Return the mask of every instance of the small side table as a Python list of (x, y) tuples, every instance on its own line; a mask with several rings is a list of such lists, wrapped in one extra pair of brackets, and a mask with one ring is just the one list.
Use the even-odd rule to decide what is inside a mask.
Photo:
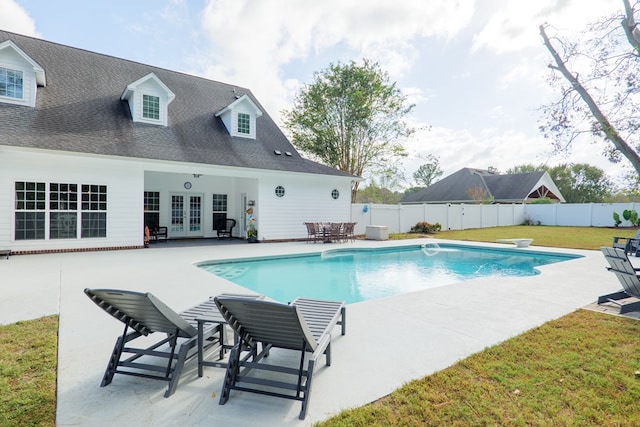
[[(225, 357), (225, 352), (233, 347), (231, 344), (225, 344), (225, 338), (226, 320), (216, 308), (205, 315), (201, 315), (196, 319), (197, 323), (198, 343), (198, 376), (202, 378), (204, 366), (209, 366), (223, 368), (227, 368), (227, 362), (220, 361)], [(204, 331), (206, 323), (217, 323), (220, 331), (220, 345), (218, 361), (204, 361)], [(224, 293), (219, 296), (242, 298), (263, 300), (265, 296), (255, 294), (251, 295), (245, 294), (236, 294)], [(234, 346), (237, 341), (237, 338), (234, 334)]]

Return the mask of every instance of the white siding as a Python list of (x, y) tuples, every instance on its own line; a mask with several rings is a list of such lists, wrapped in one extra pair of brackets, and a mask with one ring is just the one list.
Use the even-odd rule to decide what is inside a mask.
[[(132, 162), (55, 154), (49, 154), (37, 151), (25, 150), (12, 150), (0, 146), (0, 203), (4, 214), (0, 216), (0, 247), (7, 247), (16, 251), (60, 249), (99, 248), (142, 245), (142, 220), (143, 175), (141, 167)], [(50, 183), (98, 184), (107, 186), (107, 237), (103, 238), (26, 240), (14, 240), (14, 187), (16, 181), (32, 181)]]
[[(276, 176), (275, 173), (260, 177), (260, 194), (258, 206), (258, 229), (259, 239), (273, 240), (295, 238), (307, 238), (307, 233), (304, 222), (350, 222), (350, 179), (316, 175), (293, 174)], [(274, 190), (278, 185), (285, 188), (285, 197), (277, 197)], [(336, 188), (340, 194), (338, 199), (334, 200), (330, 194)]]

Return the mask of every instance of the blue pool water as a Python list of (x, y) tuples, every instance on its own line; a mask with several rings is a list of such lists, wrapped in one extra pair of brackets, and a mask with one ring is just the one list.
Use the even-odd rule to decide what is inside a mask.
[(285, 257), (244, 260), (223, 263), (211, 262), (201, 263), (199, 267), (239, 285), (284, 303), (299, 297), (339, 300), (352, 303), (430, 288), (481, 277), (528, 276), (539, 274), (535, 267), (577, 258), (577, 255), (545, 253), (512, 249), (491, 249), (449, 244), (444, 245), (429, 244), (377, 249), (339, 249), (326, 251), (319, 255), (305, 255)]

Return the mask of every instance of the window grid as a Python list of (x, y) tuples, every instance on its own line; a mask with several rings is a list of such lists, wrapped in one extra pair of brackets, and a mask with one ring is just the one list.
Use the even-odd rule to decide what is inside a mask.
[(107, 186), (103, 185), (96, 185), (82, 184), (82, 190), (81, 237), (85, 238), (106, 237)]
[(250, 115), (245, 113), (238, 113), (237, 118), (237, 129), (238, 133), (246, 134), (250, 134)]
[(22, 71), (8, 69), (6, 68), (0, 67), (0, 96), (3, 96), (18, 99), (23, 99), (23, 75)]
[(46, 188), (45, 183), (37, 182), (15, 182), (16, 198), (16, 210), (45, 210), (46, 206)]
[(49, 233), (50, 239), (77, 238), (77, 216), (78, 203), (77, 184), (57, 183), (49, 183), (49, 207), (50, 211), (49, 218), (50, 228)]
[(227, 194), (213, 194), (213, 211), (216, 212), (226, 212), (227, 210), (227, 202), (228, 198)]
[(144, 212), (160, 212), (160, 193), (155, 191), (144, 191)]
[(285, 194), (285, 188), (282, 186), (277, 186), (275, 189), (275, 193), (277, 197), (283, 197)]
[[(98, 185), (59, 183), (50, 183), (47, 190), (47, 184), (42, 182), (15, 181), (15, 240), (44, 240), (47, 224), (50, 239), (69, 238), (77, 238), (78, 228), (78, 208), (81, 208), (81, 238), (106, 237), (107, 203), (107, 185)], [(81, 187), (80, 204), (78, 198), (78, 187)]]
[(212, 194), (212, 218), (213, 230), (223, 229), (226, 228), (226, 223), (228, 203), (228, 194)]
[(160, 106), (160, 98), (156, 96), (148, 95), (143, 95), (143, 118), (157, 120), (159, 120)]
[(339, 195), (339, 190), (335, 189), (333, 189), (331, 193), (331, 197), (334, 199), (338, 199), (340, 194)]

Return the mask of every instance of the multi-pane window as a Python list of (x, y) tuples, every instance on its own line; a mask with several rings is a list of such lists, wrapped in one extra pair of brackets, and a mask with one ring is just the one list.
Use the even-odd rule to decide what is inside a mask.
[(77, 223), (78, 199), (77, 184), (57, 183), (50, 183), (49, 186), (50, 229), (49, 234), (51, 239), (73, 238), (77, 238)]
[(160, 98), (156, 96), (148, 95), (143, 95), (143, 118), (156, 120), (160, 120)]
[(23, 99), (23, 75), (22, 71), (14, 70), (6, 68), (0, 67), (0, 96), (18, 99)]
[(45, 222), (46, 200), (46, 185), (42, 182), (15, 182), (15, 240), (32, 240), (45, 238)]
[(160, 200), (160, 193), (156, 191), (144, 191), (144, 217), (145, 225), (152, 229), (153, 229), (159, 226)]
[(250, 115), (245, 113), (238, 113), (237, 120), (237, 132), (243, 134), (250, 134)]
[(106, 237), (107, 186), (101, 185), (95, 185), (68, 183), (49, 183), (16, 181), (15, 186), (15, 240), (26, 240), (45, 239), (47, 230), (51, 239), (77, 238), (80, 226), (80, 238)]
[(82, 184), (81, 207), (81, 238), (100, 237), (106, 237), (106, 232), (107, 226), (106, 222), (107, 200), (107, 187), (104, 185), (94, 185)]
[(213, 194), (212, 197), (213, 202), (212, 206), (213, 220), (213, 230), (224, 229), (226, 228), (226, 223), (228, 204), (228, 198), (227, 194)]

